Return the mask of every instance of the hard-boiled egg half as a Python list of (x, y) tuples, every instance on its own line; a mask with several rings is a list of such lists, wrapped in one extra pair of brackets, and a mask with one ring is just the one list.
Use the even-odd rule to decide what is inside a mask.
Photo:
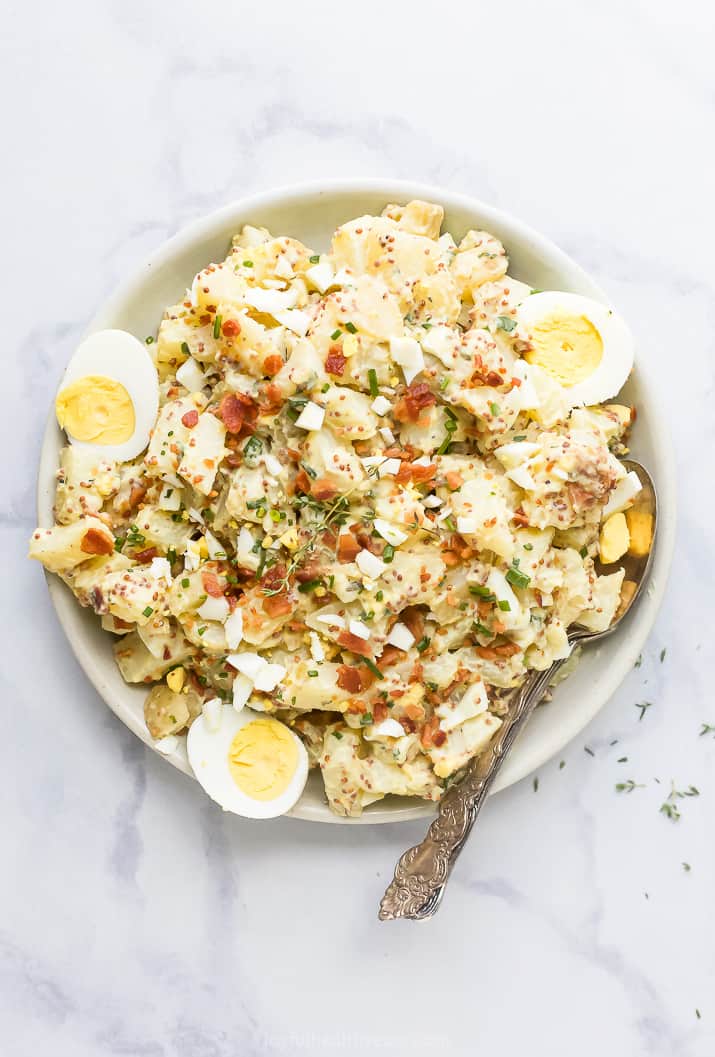
[(542, 369), (563, 387), (572, 406), (597, 404), (614, 397), (621, 389), (633, 367), (634, 345), (630, 331), (623, 319), (605, 305), (583, 296), (565, 292), (547, 291), (528, 296), (517, 308), (518, 322), (528, 331), (532, 346), (523, 356), (526, 360)]
[(238, 713), (231, 705), (222, 705), (214, 710), (206, 710), (191, 724), (187, 739), (188, 758), (196, 777), (210, 797), (227, 810), (249, 818), (269, 818), (284, 814), (294, 806), (303, 791), (308, 776), (308, 757), (303, 743), (285, 724), (274, 718), (245, 709)]
[(96, 452), (111, 461), (126, 461), (135, 458), (147, 445), (157, 417), (159, 392), (157, 372), (146, 346), (126, 331), (110, 329), (94, 333), (79, 346), (68, 365), (55, 401), (57, 419), (72, 444)]

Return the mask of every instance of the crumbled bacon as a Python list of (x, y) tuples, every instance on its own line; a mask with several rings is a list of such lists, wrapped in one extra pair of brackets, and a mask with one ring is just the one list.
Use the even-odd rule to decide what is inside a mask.
[(436, 397), (425, 382), (411, 383), (403, 395), (397, 402), (394, 409), (394, 417), (399, 422), (416, 421), (420, 418), (420, 413), (423, 409), (436, 403)]
[(373, 723), (379, 723), (385, 720), (388, 716), (388, 706), (383, 702), (377, 702), (372, 706)]
[(199, 416), (197, 409), (191, 409), (182, 416), (181, 421), (186, 428), (191, 429), (197, 425)]
[(403, 462), (398, 472), (395, 476), (395, 481), (402, 484), (411, 483), (416, 484), (425, 483), (436, 476), (437, 468), (435, 464), (427, 465), (418, 465), (408, 462)]
[(252, 427), (257, 414), (257, 408), (253, 400), (247, 395), (240, 393), (232, 393), (224, 396), (221, 401), (218, 408), (218, 416), (223, 422), (229, 433), (252, 432)]
[(338, 376), (342, 375), (347, 361), (341, 350), (341, 348), (337, 343), (330, 346), (328, 355), (325, 363), (326, 371), (330, 374)]
[(114, 549), (114, 545), (112, 539), (94, 528), (89, 528), (82, 537), (80, 544), (80, 548), (83, 553), (94, 555), (107, 555), (112, 553)]
[(271, 354), (264, 359), (262, 365), (264, 374), (268, 377), (274, 377), (281, 370), (284, 365), (283, 357), (278, 354)]
[(147, 564), (153, 560), (158, 554), (157, 548), (152, 546), (135, 553), (132, 557), (141, 564)]
[(338, 490), (328, 478), (319, 478), (311, 482), (309, 490), (311, 495), (318, 501), (326, 501), (332, 499), (338, 494)]
[(489, 646), (477, 646), (476, 651), (481, 658), (494, 661), (510, 657), (521, 651), (521, 647), (512, 642), (506, 642), (501, 644)]
[(359, 692), (362, 688), (361, 673), (357, 668), (346, 665), (340, 665), (337, 670), (337, 685), (342, 689), (349, 693), (354, 694)]
[(517, 526), (524, 527), (528, 527), (530, 522), (528, 517), (520, 505), (515, 511), (512, 517)]
[(404, 652), (392, 645), (386, 645), (377, 662), (377, 664), (381, 671), (386, 667), (390, 666), (405, 656)]
[(202, 571), (201, 577), (203, 586), (206, 593), (212, 597), (217, 598), (222, 597), (224, 593), (223, 587), (219, 579), (214, 572), (206, 571)]
[(352, 562), (361, 549), (360, 545), (352, 533), (342, 533), (338, 538), (338, 547), (337, 554), (338, 560), (342, 563)]
[(241, 331), (241, 327), (237, 320), (231, 319), (229, 318), (223, 322), (221, 329), (224, 337), (231, 338), (236, 337)]
[(424, 636), (424, 613), (418, 607), (407, 607), (400, 615), (399, 619), (408, 629), (414, 637), (417, 642)]
[(345, 629), (338, 634), (337, 641), (340, 646), (360, 656), (370, 657), (372, 652), (367, 641), (358, 637)]
[(266, 597), (263, 602), (263, 610), (269, 617), (273, 618), (289, 614), (293, 609), (293, 604), (290, 598), (284, 591), (280, 593)]
[(311, 482), (309, 477), (305, 470), (301, 468), (295, 477), (294, 482), (295, 490), (309, 495), (311, 488)]
[(439, 718), (433, 714), (426, 721), (420, 735), (420, 741), (423, 748), (430, 748), (434, 743), (434, 737), (439, 727)]

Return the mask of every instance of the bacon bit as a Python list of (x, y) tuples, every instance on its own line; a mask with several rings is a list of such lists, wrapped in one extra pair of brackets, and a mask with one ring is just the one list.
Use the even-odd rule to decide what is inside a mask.
[(312, 555), (301, 567), (296, 570), (295, 575), (296, 579), (300, 584), (318, 578), (322, 572), (319, 559)]
[(241, 327), (237, 320), (232, 319), (228, 319), (223, 322), (221, 329), (224, 337), (231, 338), (236, 337), (241, 331)]
[(411, 445), (406, 445), (403, 447), (393, 446), (384, 450), (382, 454), (387, 458), (397, 458), (403, 461), (412, 461), (418, 451)]
[(311, 482), (309, 487), (310, 493), (313, 497), (319, 501), (324, 501), (332, 499), (338, 494), (338, 490), (328, 478), (320, 478)]
[(425, 748), (428, 748), (432, 746), (434, 742), (434, 736), (439, 726), (439, 719), (436, 715), (432, 715), (426, 721), (421, 733), (420, 738), (421, 745)]
[(271, 354), (264, 359), (262, 366), (264, 374), (269, 377), (274, 377), (281, 370), (284, 365), (283, 357), (278, 354)]
[(521, 647), (515, 643), (507, 642), (494, 646), (477, 646), (476, 651), (483, 659), (495, 661), (504, 658), (510, 657), (521, 651)]
[(420, 573), (419, 579), (421, 584), (427, 583), (431, 578), (431, 574), (427, 571), (423, 569)]
[(263, 414), (273, 414), (277, 412), (283, 404), (284, 400), (283, 394), (277, 385), (270, 383), (266, 385), (264, 392), (265, 401), (261, 403), (260, 408)]
[(398, 472), (395, 476), (395, 481), (399, 483), (409, 483), (410, 481), (415, 484), (425, 483), (435, 477), (437, 469), (436, 465), (417, 465), (407, 462), (403, 462)]
[(114, 549), (113, 541), (98, 530), (99, 529), (91, 528), (86, 531), (81, 540), (80, 544), (80, 548), (83, 553), (95, 555), (105, 555), (113, 553)]
[(222, 398), (217, 412), (218, 416), (223, 422), (229, 433), (251, 432), (257, 413), (257, 407), (251, 398), (243, 394), (227, 394)]
[(171, 659), (171, 650), (168, 644), (164, 646), (163, 653), (163, 660), (167, 661)]
[(512, 519), (518, 526), (523, 527), (529, 527), (529, 520), (522, 507), (520, 506), (514, 513)]
[(497, 387), (504, 384), (504, 379), (498, 372), (494, 371), (489, 371), (486, 377), (486, 381), (487, 385), (493, 387)]
[(454, 567), (460, 564), (460, 558), (457, 552), (450, 550), (446, 550), (442, 552), (442, 559), (448, 567)]
[(202, 326), (208, 325), (211, 321), (211, 314), (205, 313), (199, 317), (199, 321)]
[(338, 548), (337, 555), (339, 562), (344, 563), (352, 562), (361, 549), (360, 545), (355, 537), (350, 533), (343, 533), (338, 538)]
[(361, 673), (357, 668), (345, 665), (340, 665), (337, 670), (337, 686), (349, 693), (354, 694), (358, 693), (362, 688)]
[(372, 652), (367, 641), (356, 636), (345, 629), (338, 634), (337, 641), (340, 646), (360, 656), (368, 657), (372, 657)]
[(325, 362), (326, 371), (333, 375), (340, 376), (342, 375), (347, 361), (341, 350), (341, 347), (337, 343), (330, 346), (328, 355)]
[(191, 409), (182, 416), (181, 421), (186, 428), (191, 429), (197, 425), (199, 416), (197, 409)]
[(202, 582), (204, 589), (209, 596), (216, 598), (222, 597), (224, 593), (223, 587), (216, 574), (209, 571), (202, 571)]
[(306, 494), (310, 494), (311, 488), (311, 482), (305, 470), (301, 468), (297, 474), (294, 481), (295, 490)]
[(285, 450), (290, 459), (295, 462), (299, 462), (301, 458), (301, 454), (298, 450), (291, 448), (286, 448)]
[(271, 618), (287, 615), (293, 611), (293, 604), (290, 598), (284, 591), (278, 594), (269, 596), (264, 599), (262, 609)]
[(401, 422), (410, 421), (416, 422), (420, 417), (421, 410), (436, 403), (436, 397), (432, 392), (427, 383), (419, 382), (409, 386), (404, 394), (396, 404), (393, 412), (396, 420)]
[(404, 658), (404, 652), (392, 645), (386, 645), (382, 653), (377, 662), (377, 666), (382, 671), (384, 667), (388, 667), (397, 662), (400, 658)]
[(152, 561), (158, 554), (157, 548), (152, 546), (136, 553), (132, 557), (141, 564), (146, 564)]
[(129, 629), (133, 627), (133, 624), (115, 616), (113, 618), (115, 628)]
[(416, 661), (408, 679), (409, 683), (421, 682), (423, 679), (423, 666), (420, 661)]
[(372, 706), (373, 723), (379, 723), (385, 720), (388, 715), (388, 706), (383, 702), (377, 702)]
[(443, 745), (446, 740), (446, 732), (438, 728), (434, 733), (432, 738), (432, 742), (435, 747), (439, 747)]
[(242, 465), (243, 461), (241, 455), (237, 453), (232, 453), (225, 457), (225, 462), (230, 466), (235, 468)]
[(453, 491), (458, 490), (463, 485), (464, 481), (461, 475), (458, 471), (448, 471), (445, 476), (448, 487)]
[(399, 619), (408, 629), (414, 637), (417, 642), (423, 637), (424, 631), (424, 615), (422, 611), (416, 607), (408, 607), (402, 611)]
[(477, 607), (478, 615), (483, 619), (489, 616), (492, 611), (492, 607), (493, 603), (483, 599), (477, 602)]

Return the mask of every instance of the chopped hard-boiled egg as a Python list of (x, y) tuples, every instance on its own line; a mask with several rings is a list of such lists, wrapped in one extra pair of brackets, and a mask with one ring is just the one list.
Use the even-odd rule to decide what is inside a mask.
[(120, 330), (103, 330), (93, 334), (80, 345), (67, 366), (55, 403), (57, 419), (73, 445), (102, 453), (105, 458), (112, 460), (131, 460), (147, 446), (157, 418), (159, 393), (157, 372), (145, 345), (132, 335)]
[(634, 350), (633, 338), (623, 319), (605, 305), (583, 296), (564, 292), (546, 291), (525, 298), (517, 309), (518, 322), (528, 335), (531, 346), (523, 355), (526, 360), (542, 369), (565, 389), (571, 406), (597, 404), (616, 395), (627, 379), (633, 366)]
[(191, 725), (187, 740), (187, 753), (194, 774), (209, 796), (224, 809), (249, 818), (269, 818), (284, 814), (292, 808), (302, 793), (308, 775), (308, 759), (306, 750), (298, 736), (279, 720), (244, 709), (240, 713), (229, 705), (222, 705), (220, 709), (212, 707), (209, 714), (204, 711)]

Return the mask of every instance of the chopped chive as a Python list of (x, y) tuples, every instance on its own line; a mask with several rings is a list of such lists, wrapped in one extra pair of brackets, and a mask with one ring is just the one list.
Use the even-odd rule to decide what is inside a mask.
[(313, 677), (318, 677), (319, 673), (317, 670), (309, 670), (307, 673), (308, 677), (315, 678)]
[(510, 604), (508, 600), (499, 600), (497, 604), (498, 604), (498, 608), (502, 611), (506, 612), (510, 612), (511, 610)]
[(579, 553), (582, 558), (586, 558), (588, 554), (588, 550), (586, 546), (584, 546), (580, 549)]
[(153, 336), (147, 336), (145, 339), (145, 344), (149, 345), (153, 344), (155, 340)]
[(349, 333), (354, 334), (357, 332), (357, 328), (352, 322), (348, 322), (345, 324), (345, 328)]
[(445, 524), (448, 530), (452, 532), (456, 532), (456, 524), (451, 516), (445, 519)]
[(372, 713), (368, 712), (362, 714), (360, 718), (360, 722), (361, 726), (365, 726), (369, 725), (373, 722), (373, 718)]
[(525, 550), (530, 551), (534, 550), (533, 549), (533, 544), (529, 543), (525, 543), (523, 546)]
[(490, 601), (494, 601), (494, 596), (489, 589), (481, 586), (481, 583), (470, 583), (470, 594), (477, 594), (480, 598), (484, 598)]
[(430, 646), (431, 639), (425, 636), (416, 644), (416, 649), (421, 653), (425, 651)]
[(510, 333), (517, 327), (517, 321), (507, 316), (498, 316), (496, 320), (496, 325), (497, 329), (501, 329), (507, 333)]
[(481, 635), (488, 637), (492, 637), (492, 632), (486, 627), (478, 621), (475, 621), (473, 626), (476, 632)]
[(439, 384), (439, 388), (440, 392), (444, 392), (449, 384), (449, 378), (446, 376), (440, 380)]
[(451, 445), (451, 434), (448, 432), (437, 450), (436, 454), (439, 455), (447, 454)]
[(250, 260), (244, 260), (241, 264), (245, 267), (251, 268), (254, 266), (254, 262)]
[(281, 519), (281, 512), (272, 508), (269, 512), (269, 517), (274, 523), (278, 523)]
[(489, 405), (490, 411), (493, 416), (498, 416), (500, 412), (500, 408), (498, 404), (494, 402), (490, 402)]
[(341, 335), (342, 331), (338, 327), (330, 336), (331, 340), (334, 341), (338, 339)]
[(380, 602), (383, 600), (384, 594), (382, 590), (378, 590), (375, 595), (376, 601)]
[(513, 441), (516, 442), (521, 442), (527, 439), (525, 434), (521, 434), (513, 437)]
[(376, 678), (383, 679), (384, 677), (382, 673), (375, 663), (369, 658), (365, 657), (360, 657), (360, 659)]
[(381, 556), (383, 561), (387, 563), (391, 563), (394, 559), (395, 547), (387, 543)]
[(221, 329), (222, 317), (220, 314), (217, 314), (214, 320), (213, 331), (213, 336), (216, 340), (219, 338)]
[(147, 617), (147, 618), (151, 616), (153, 612), (153, 608), (148, 606), (143, 610), (143, 616)]
[(204, 626), (197, 629), (198, 636), (202, 636), (205, 632), (206, 630), (206, 626)]
[(308, 593), (312, 591), (318, 586), (322, 586), (323, 582), (321, 578), (315, 578), (300, 584), (299, 583), (298, 590), (301, 593)]
[(332, 732), (333, 736), (337, 739), (341, 741), (343, 736), (341, 732), (336, 730)]
[(379, 394), (378, 380), (376, 371), (373, 367), (368, 370), (369, 387), (371, 395), (376, 398)]
[(508, 582), (514, 586), (521, 588), (525, 588), (528, 587), (531, 578), (516, 567), (516, 562), (514, 562), (512, 566), (507, 572), (505, 577)]
[(325, 393), (331, 388), (331, 384), (327, 381), (321, 388), (321, 393)]
[(186, 589), (190, 586), (190, 582), (189, 578), (183, 578), (181, 581), (181, 586), (185, 589)]
[(320, 259), (320, 254), (316, 254), (309, 257), (309, 261), (311, 264), (315, 264), (319, 263)]

